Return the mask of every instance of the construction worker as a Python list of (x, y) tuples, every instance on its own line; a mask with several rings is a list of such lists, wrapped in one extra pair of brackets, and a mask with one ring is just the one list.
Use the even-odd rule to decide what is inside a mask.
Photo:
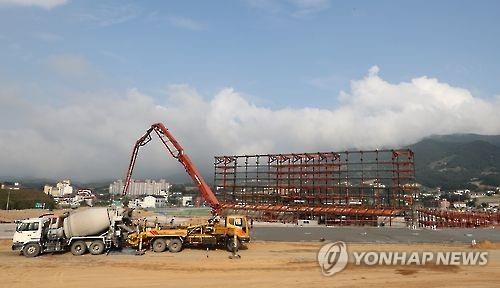
[(233, 238), (234, 243), (233, 241), (232, 250), (231, 248), (232, 255), (229, 256), (230, 259), (238, 259), (242, 257), (238, 254), (238, 239), (236, 235), (234, 235)]

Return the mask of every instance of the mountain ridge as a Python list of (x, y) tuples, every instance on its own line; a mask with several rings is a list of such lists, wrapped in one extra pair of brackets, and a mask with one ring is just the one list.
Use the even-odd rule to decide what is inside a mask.
[(474, 188), (479, 184), (490, 186), (500, 186), (500, 135), (456, 134), (449, 135), (436, 135), (425, 138), (418, 142), (407, 147), (411, 149), (415, 152), (415, 171), (417, 181), (427, 187), (440, 187), (445, 189)]

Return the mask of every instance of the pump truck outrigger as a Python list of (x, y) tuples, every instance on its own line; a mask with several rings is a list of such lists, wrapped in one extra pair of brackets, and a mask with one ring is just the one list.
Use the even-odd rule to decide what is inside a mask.
[(138, 153), (140, 148), (148, 143), (152, 140), (151, 133), (155, 132), (170, 154), (181, 163), (199, 190), (203, 199), (212, 209), (213, 217), (205, 224), (180, 227), (160, 227), (150, 228), (138, 226), (137, 231), (128, 235), (128, 244), (141, 250), (148, 245), (154, 252), (162, 252), (168, 249), (171, 252), (179, 252), (186, 245), (217, 246), (224, 246), (230, 251), (238, 250), (241, 245), (250, 241), (250, 232), (246, 217), (241, 215), (229, 215), (225, 216), (222, 223), (220, 216), (221, 208), (219, 201), (194, 164), (179, 143), (166, 127), (161, 123), (156, 123), (151, 126), (142, 137), (137, 140), (134, 146), (125, 181), (122, 196), (127, 194)]

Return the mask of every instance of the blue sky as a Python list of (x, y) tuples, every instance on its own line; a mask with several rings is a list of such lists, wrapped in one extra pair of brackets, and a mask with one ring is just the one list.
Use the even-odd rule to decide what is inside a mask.
[[(461, 133), (500, 134), (499, 1), (339, 1), (315, 0), (163, 1), (0, 0), (0, 173), (0, 177), (69, 178), (84, 181), (121, 178), (124, 173), (132, 144), (152, 122), (164, 122), (178, 138), (206, 176), (211, 178), (213, 155), (224, 155), (395, 148), (414, 143), (429, 135)], [(157, 144), (142, 156), (136, 171), (140, 177), (166, 177), (185, 174), (177, 163), (166, 158)]]
[(456, 86), (467, 88), (482, 97), (489, 97), (499, 93), (500, 58), (498, 54), (500, 33), (499, 3), (495, 1), (431, 1), (420, 3), (403, 3), (399, 1), (305, 1), (69, 1), (65, 4), (48, 9), (35, 6), (28, 7), (4, 4), (0, 6), (0, 75), (4, 78), (21, 82), (38, 82), (43, 74), (43, 89), (52, 94), (62, 86), (69, 85), (73, 87), (90, 83), (68, 83), (44, 73), (46, 61), (55, 55), (65, 54), (79, 56), (100, 74), (99, 80), (90, 84), (104, 88), (119, 88), (136, 87), (155, 96), (170, 83), (188, 83), (204, 94), (209, 94), (228, 86), (234, 87), (256, 101), (272, 107), (331, 107), (337, 105), (334, 96), (349, 87), (349, 80), (361, 78), (373, 64), (381, 68), (380, 76), (391, 82), (406, 81), (412, 77), (426, 75)]

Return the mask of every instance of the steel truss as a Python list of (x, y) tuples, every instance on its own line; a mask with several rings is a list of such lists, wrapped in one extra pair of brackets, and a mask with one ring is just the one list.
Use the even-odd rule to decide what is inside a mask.
[(299, 218), (318, 218), (326, 223), (372, 225), (376, 224), (378, 216), (402, 216), (411, 217), (411, 208), (417, 187), (415, 182), (414, 153), (408, 149), (388, 150), (300, 153), (230, 156), (216, 156), (214, 162), (215, 170), (214, 181), (217, 195), (223, 209), (233, 212), (242, 211), (254, 217), (268, 221), (294, 221)]

